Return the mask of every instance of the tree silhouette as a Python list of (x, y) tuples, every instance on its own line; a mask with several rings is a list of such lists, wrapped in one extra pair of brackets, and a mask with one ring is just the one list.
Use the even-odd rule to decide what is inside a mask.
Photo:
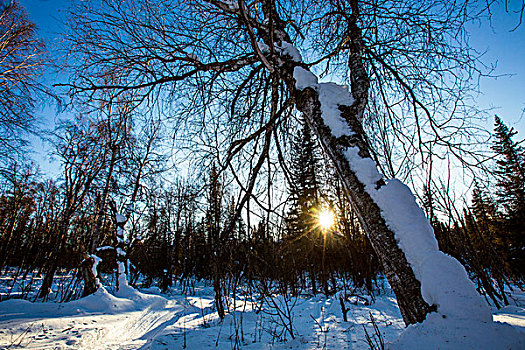
[(497, 192), (497, 200), (503, 206), (506, 218), (508, 235), (507, 239), (507, 243), (509, 247), (509, 256), (511, 264), (516, 273), (523, 277), (524, 273), (525, 259), (525, 229), (523, 225), (525, 218), (525, 152), (518, 142), (513, 141), (513, 138), (517, 133), (513, 128), (509, 129), (496, 115), (495, 120), (494, 139), (493, 149), (497, 156), (496, 160)]

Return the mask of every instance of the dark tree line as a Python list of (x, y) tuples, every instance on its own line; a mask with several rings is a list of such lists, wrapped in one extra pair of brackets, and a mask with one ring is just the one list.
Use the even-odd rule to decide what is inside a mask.
[[(213, 281), (218, 311), (223, 315), (223, 295), (232, 289), (232, 281), (248, 280), (251, 284), (263, 280), (279, 280), (282, 292), (334, 294), (342, 287), (337, 283), (342, 277), (355, 287), (371, 293), (380, 270), (378, 261), (366, 237), (359, 227), (340, 184), (335, 181), (333, 173), (323, 171), (319, 165), (318, 151), (307, 128), (300, 129), (290, 156), (293, 171), (289, 188), (292, 198), (285, 225), (263, 220), (249, 228), (244, 219), (237, 217), (235, 200), (215, 165), (211, 164), (201, 183), (180, 180), (169, 186), (159, 184), (156, 172), (140, 179), (140, 190), (134, 206), (133, 217), (120, 245), (114, 210), (125, 212), (126, 208), (115, 208), (116, 201), (133, 195), (137, 173), (143, 164), (129, 147), (146, 149), (152, 138), (140, 141), (127, 117), (113, 119), (104, 114), (104, 118), (84, 116), (59, 127), (54, 137), (57, 153), (62, 163), (62, 174), (57, 181), (43, 181), (31, 166), (17, 166), (9, 176), (4, 176), (0, 213), (2, 231), (0, 238), (0, 268), (18, 267), (15, 278), (24, 278), (33, 271), (44, 279), (37, 297), (46, 299), (51, 290), (54, 276), (62, 270), (73, 271), (79, 280), (73, 284), (84, 290), (70, 290), (63, 300), (95, 292), (94, 281), (86, 277), (86, 261), (93, 260), (95, 255), (103, 260), (97, 267), (102, 277), (116, 273), (119, 248), (126, 250), (126, 258), (131, 261), (130, 282), (136, 284), (140, 280), (149, 285), (155, 282), (166, 291), (175, 281), (184, 284), (195, 278)], [(338, 216), (335, 226), (323, 233), (319, 227), (317, 212), (321, 209), (323, 200)], [(147, 169), (155, 169), (159, 159), (152, 159)], [(338, 185), (328, 187), (327, 175)]]
[[(284, 238), (287, 248), (287, 255), (294, 264), (294, 269), (310, 277), (312, 292), (317, 293), (317, 279), (321, 285), (319, 289), (326, 294), (335, 289), (334, 272), (346, 272), (356, 286), (372, 290), (372, 281), (376, 278), (379, 268), (379, 263), (367, 237), (359, 226), (358, 221), (344, 192), (343, 186), (336, 177), (335, 170), (322, 160), (323, 156), (311, 131), (303, 119), (292, 143), (290, 158), (289, 210), (286, 219), (286, 229)], [(334, 227), (323, 227), (320, 221), (322, 215), (334, 215)], [(328, 287), (331, 281), (333, 288)]]
[[(490, 12), (492, 4), (440, 1), (346, 1), (338, 0), (295, 2), (265, 0), (247, 1), (150, 1), (132, 0), (125, 2), (81, 2), (72, 8), (66, 40), (70, 59), (71, 80), (63, 85), (74, 103), (109, 102), (124, 95), (138, 108), (173, 111), (171, 121), (191, 136), (193, 144), (205, 150), (218, 164), (219, 174), (226, 170), (241, 189), (234, 212), (236, 221), (252, 202), (274, 215), (276, 207), (271, 197), (271, 186), (278, 162), (284, 169), (281, 143), (290, 133), (290, 120), (296, 111), (300, 112), (317, 138), (336, 173), (363, 229), (381, 262), (384, 273), (397, 297), (405, 324), (421, 322), (430, 313), (454, 298), (476, 300), (474, 288), (467, 282), (463, 291), (430, 306), (421, 292), (424, 279), (416, 277), (423, 261), (403, 250), (402, 240), (408, 228), (389, 224), (388, 208), (382, 208), (385, 186), (405, 191), (408, 196), (396, 196), (392, 208), (413, 207), (419, 218), (415, 232), (429, 242), (433, 256), (463, 277), (463, 268), (438, 250), (433, 234), (409, 189), (395, 180), (390, 186), (385, 176), (402, 176), (418, 166), (416, 159), (425, 160), (443, 152), (465, 165), (480, 160), (480, 155), (470, 147), (469, 139), (477, 136), (471, 123), (472, 109), (467, 103), (473, 77), (481, 75), (478, 55), (468, 45), (466, 26), (472, 20)], [(318, 82), (317, 72), (341, 78), (350, 88)], [(326, 108), (329, 104), (338, 125), (332, 130)], [(362, 164), (367, 164), (372, 176), (359, 171)], [(263, 181), (268, 183), (268, 192), (260, 191)], [(449, 279), (448, 275), (440, 274), (434, 278)], [(336, 97), (326, 92), (336, 89)]]
[[(189, 290), (194, 279), (208, 279), (215, 289), (217, 310), (224, 315), (224, 295), (235, 292), (241, 281), (255, 287), (265, 281), (277, 281), (281, 292), (295, 295), (307, 293), (332, 295), (343, 288), (349, 295), (358, 291), (372, 293), (382, 270), (374, 251), (351, 209), (342, 185), (336, 179), (331, 168), (322, 164), (322, 154), (308, 128), (301, 123), (289, 151), (290, 174), (288, 188), (290, 199), (282, 224), (262, 220), (250, 228), (235, 212), (235, 200), (225, 178), (218, 173), (215, 165), (211, 164), (202, 182), (180, 180), (166, 187), (147, 177), (142, 179), (133, 218), (126, 233), (124, 248), (131, 263), (130, 284), (147, 286), (154, 284), (166, 291), (175, 281)], [(35, 272), (45, 277), (50, 266), (54, 268), (53, 276), (60, 270), (69, 270), (77, 274), (76, 289), (65, 290), (62, 300), (79, 297), (87, 289), (81, 266), (92, 246), (92, 253), (103, 259), (98, 266), (99, 277), (107, 278), (117, 271), (117, 248), (116, 224), (110, 204), (101, 211), (101, 196), (116, 198), (118, 193), (128, 194), (134, 182), (117, 170), (107, 183), (107, 166), (94, 176), (91, 185), (86, 185), (87, 170), (72, 172), (71, 168), (76, 158), (92, 167), (87, 160), (89, 147), (76, 142), (77, 150), (66, 149), (62, 143), (57, 143), (64, 155), (63, 171), (72, 177), (66, 181), (42, 181), (31, 167), (17, 166), (9, 176), (4, 176), (0, 201), (0, 261), (2, 269), (17, 267), (16, 278), (23, 279)], [(434, 217), (433, 224), (441, 250), (454, 256), (465, 265), (478, 290), (498, 306), (509, 303), (503, 289), (523, 282), (523, 231), (515, 219), (524, 213), (519, 201), (523, 198), (525, 180), (518, 174), (524, 163), (524, 153), (518, 142), (513, 141), (514, 132), (496, 118), (494, 149), (496, 160), (496, 177), (492, 195), (479, 182), (474, 185), (471, 205), (463, 209), (463, 216), (447, 225)], [(82, 133), (84, 142), (92, 142), (86, 134), (90, 130), (100, 134), (108, 124), (78, 122), (59, 129), (61, 139)], [(329, 209), (335, 213), (335, 224), (325, 229), (319, 225), (319, 211)], [(132, 159), (120, 159), (125, 155), (119, 153), (116, 164), (125, 163), (129, 173), (134, 174)], [(71, 201), (79, 203), (65, 224), (64, 219)], [(78, 192), (71, 193), (75, 183), (80, 183)], [(132, 129), (128, 129), (129, 142), (134, 139)], [(97, 152), (104, 152), (98, 143)], [(85, 196), (78, 198), (87, 189)]]

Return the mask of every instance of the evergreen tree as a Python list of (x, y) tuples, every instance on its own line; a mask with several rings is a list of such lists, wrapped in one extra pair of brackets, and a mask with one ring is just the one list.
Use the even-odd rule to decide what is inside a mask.
[(219, 316), (222, 320), (225, 315), (222, 292), (222, 286), (224, 271), (222, 264), (224, 245), (222, 238), (222, 220), (223, 208), (222, 204), (223, 194), (223, 186), (220, 180), (215, 164), (212, 164), (209, 181), (208, 204), (206, 215), (206, 225), (209, 250), (213, 256), (210, 257), (213, 273), (213, 283), (215, 294), (215, 305)]
[(493, 244), (496, 243), (501, 248), (502, 243), (501, 240), (501, 234), (498, 229), (501, 223), (500, 221), (501, 217), (497, 210), (497, 205), (489, 195), (482, 189), (477, 181), (475, 181), (472, 193), (472, 197), (470, 209), (480, 230), (485, 233), (486, 236), (490, 238)]
[(290, 236), (303, 236), (314, 230), (315, 224), (315, 217), (314, 212), (320, 203), (320, 183), (317, 174), (319, 167), (319, 159), (315, 152), (316, 146), (309, 127), (304, 121), (301, 121), (301, 128), (295, 137), (292, 145), (291, 164), (291, 201), (292, 203), (287, 222)]
[(496, 163), (497, 167), (495, 172), (497, 176), (497, 197), (498, 201), (503, 207), (505, 211), (506, 221), (506, 228), (508, 235), (506, 240), (509, 251), (509, 255), (510, 263), (517, 276), (524, 277), (525, 255), (525, 229), (523, 225), (525, 218), (525, 154), (523, 149), (518, 142), (514, 142), (513, 137), (518, 133), (512, 128), (509, 129), (496, 115), (495, 120), (495, 141), (493, 147), (497, 157)]
[(435, 220), (434, 209), (434, 205), (433, 192), (431, 188), (431, 187), (424, 183), (423, 188), (423, 197), (422, 208), (424, 209), (425, 213), (431, 224), (434, 224)]
[(472, 204), (469, 210), (465, 209), (463, 227), (465, 235), (465, 239), (461, 248), (472, 277), (477, 282), (480, 289), (484, 294), (491, 298), (495, 305), (499, 308), (499, 299), (507, 306), (508, 302), (504, 293), (504, 288), (507, 278), (512, 273), (507, 269), (508, 252), (508, 248), (504, 243), (505, 231), (501, 229), (501, 215), (498, 214), (496, 205), (486, 193), (481, 188), (479, 184), (475, 181), (472, 196)]
[[(317, 224), (316, 214), (320, 204), (320, 182), (317, 174), (320, 162), (315, 150), (316, 146), (309, 127), (305, 121), (301, 121), (301, 126), (292, 143), (291, 162), (291, 207), (287, 219), (287, 243), (288, 254), (299, 273), (308, 272), (313, 294), (317, 293), (316, 278), (316, 268), (315, 263), (317, 256), (316, 242), (320, 235), (320, 231)], [(295, 281), (291, 281), (293, 290)]]
[(498, 158), (496, 162), (497, 166), (496, 173), (498, 177), (497, 185), (499, 189), (497, 193), (499, 202), (503, 205), (507, 215), (511, 218), (525, 218), (525, 154), (523, 148), (519, 146), (519, 142), (515, 142), (511, 139), (518, 133), (513, 128), (509, 129), (496, 115), (495, 120), (495, 140), (493, 148)]

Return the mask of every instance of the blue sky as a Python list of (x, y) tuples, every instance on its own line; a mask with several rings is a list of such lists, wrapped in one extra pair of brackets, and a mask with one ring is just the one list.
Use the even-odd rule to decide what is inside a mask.
[(521, 138), (525, 138), (525, 117), (524, 113), (525, 103), (525, 23), (512, 32), (518, 23), (518, 17), (504, 12), (503, 8), (495, 8), (492, 23), (485, 21), (478, 26), (474, 26), (470, 29), (472, 46), (481, 52), (485, 52), (484, 62), (497, 64), (494, 74), (503, 76), (496, 78), (485, 78), (480, 81), (480, 88), (481, 94), (477, 101), (480, 106), (486, 108), (493, 107), (495, 112), (506, 122), (520, 131)]
[[(482, 52), (486, 52), (484, 58), (485, 64), (498, 63), (494, 74), (502, 76), (495, 78), (483, 78), (480, 82), (480, 93), (475, 102), (482, 108), (493, 108), (492, 114), (497, 114), (509, 125), (519, 130), (519, 139), (525, 138), (525, 23), (517, 29), (511, 32), (518, 22), (517, 16), (505, 13), (502, 8), (495, 9), (492, 22), (482, 21), (477, 25), (471, 25), (470, 33), (472, 46)], [(38, 26), (39, 34), (47, 43), (51, 51), (58, 43), (58, 34), (63, 28), (65, 13), (70, 1), (66, 0), (20, 0), (21, 4), (27, 9), (31, 18)], [(42, 106), (38, 111), (43, 127), (52, 127), (57, 117), (56, 108), (52, 106)], [(47, 172), (53, 169), (42, 154), (37, 154), (37, 161), (42, 162), (42, 171)], [(49, 83), (66, 78), (48, 72), (45, 79)], [(35, 140), (34, 145), (37, 151), (43, 149), (44, 145)], [(487, 123), (487, 129), (492, 130), (492, 122), (490, 119)]]

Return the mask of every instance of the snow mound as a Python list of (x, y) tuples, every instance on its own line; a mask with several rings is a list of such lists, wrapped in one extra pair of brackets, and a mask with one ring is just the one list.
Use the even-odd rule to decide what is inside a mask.
[(135, 309), (134, 302), (128, 299), (115, 297), (104, 288), (99, 288), (95, 293), (84, 298), (64, 304), (67, 307), (71, 307), (75, 308), (81, 312), (90, 313), (96, 313), (115, 314), (129, 311)]
[(136, 310), (136, 303), (132, 300), (116, 297), (107, 292), (105, 288), (99, 288), (95, 293), (81, 299), (62, 304), (49, 302), (43, 303), (36, 302), (34, 303), (26, 300), (16, 299), (7, 300), (0, 303), (0, 315), (12, 318), (17, 315), (26, 318), (33, 315), (36, 317), (40, 316), (53, 317), (61, 317), (74, 315), (97, 314), (117, 314)]
[(409, 326), (394, 342), (387, 345), (387, 349), (396, 350), (417, 350), (421, 349), (460, 350), (470, 349), (483, 350), (492, 350), (525, 349), (525, 335), (508, 324), (496, 322), (481, 322), (474, 320), (451, 320), (435, 313), (428, 316), (423, 323)]

